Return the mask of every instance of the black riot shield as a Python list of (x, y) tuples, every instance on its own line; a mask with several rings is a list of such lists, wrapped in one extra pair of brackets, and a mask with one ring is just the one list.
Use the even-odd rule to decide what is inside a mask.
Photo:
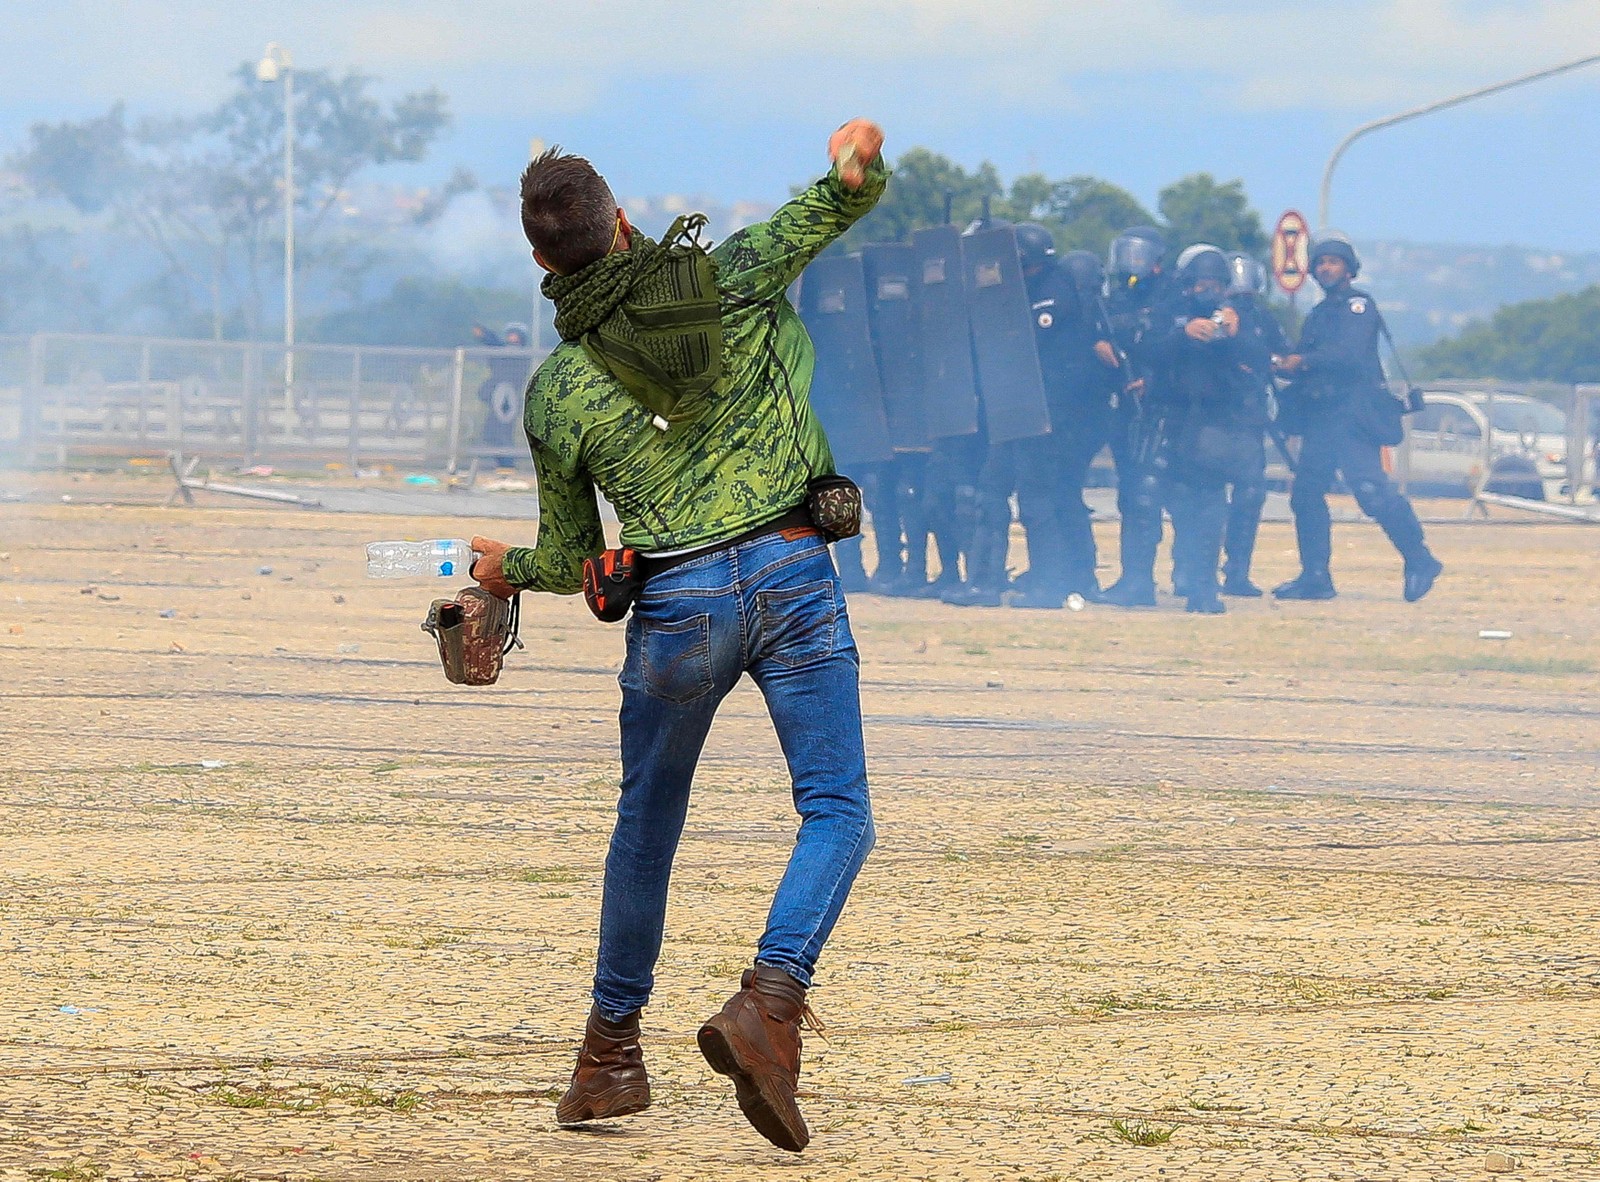
[(881, 383), (873, 350), (867, 316), (867, 295), (860, 255), (819, 257), (806, 268), (801, 281), (799, 311), (814, 345), (816, 361), (809, 399), (827, 435), (839, 472), (848, 475), (868, 465), (888, 462), (893, 459)]
[(919, 286), (912, 281), (916, 266), (915, 248), (905, 244), (872, 244), (861, 250), (866, 288), (869, 324), (883, 390), (891, 443), (897, 451), (927, 451), (930, 445), (922, 396), (923, 380), (916, 295)]
[(1022, 274), (1013, 227), (1003, 226), (966, 235), (961, 241), (974, 359), (990, 445), (1049, 434), (1050, 423), (1042, 374), (1035, 341), (1031, 303)]
[(976, 434), (980, 424), (965, 292), (962, 280), (961, 240), (958, 229), (947, 226), (920, 230), (913, 233), (914, 264), (912, 273), (918, 317), (923, 380), (923, 421), (926, 434), (932, 440)]

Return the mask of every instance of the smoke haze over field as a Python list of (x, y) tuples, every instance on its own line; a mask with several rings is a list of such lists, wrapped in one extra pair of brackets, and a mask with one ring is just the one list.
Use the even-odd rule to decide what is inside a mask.
[[(1092, 174), (1113, 178), (1146, 199), (1171, 178), (1199, 170), (1242, 179), (1263, 211), (1313, 204), (1321, 164), (1338, 137), (1361, 120), (1600, 48), (1600, 9), (1589, 0), (1318, 0), (1296, 5), (1244, 0), (1194, 7), (1163, 0), (1137, 5), (1003, 0), (978, 8), (951, 0), (826, 1), (801, 7), (765, 0), (730, 8), (697, 0), (612, 0), (538, 13), (510, 0), (470, 0), (445, 14), (432, 4), (355, 0), (336, 6), (291, 0), (270, 7), (183, 0), (129, 0), (109, 16), (99, 2), (12, 0), (7, 6), (8, 69), (0, 80), (0, 145), (17, 146), (31, 121), (86, 116), (125, 98), (138, 113), (199, 109), (221, 97), (229, 68), (257, 57), (268, 39), (290, 45), (300, 66), (358, 67), (381, 77), (392, 93), (436, 85), (450, 96), (459, 121), (426, 163), (401, 172), (424, 180), (464, 163), (489, 184), (512, 185), (534, 136), (593, 154), (621, 193), (695, 192), (774, 202), (818, 170), (824, 133), (848, 114), (871, 113), (888, 127), (891, 152), (922, 142), (961, 160), (993, 159), (1004, 173)], [(1584, 163), (1600, 154), (1594, 94), (1600, 75), (1579, 75), (1399, 128), (1359, 147), (1340, 170), (1335, 221), (1358, 237), (1525, 244), (1562, 249), (1600, 249), (1600, 182)]]

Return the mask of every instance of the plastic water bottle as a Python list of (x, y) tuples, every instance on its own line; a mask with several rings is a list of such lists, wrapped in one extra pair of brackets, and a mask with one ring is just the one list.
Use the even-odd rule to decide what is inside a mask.
[(472, 564), (480, 555), (471, 549), (467, 541), (460, 539), (435, 539), (423, 541), (388, 541), (372, 542), (367, 545), (367, 573), (370, 578), (436, 577), (468, 577)]

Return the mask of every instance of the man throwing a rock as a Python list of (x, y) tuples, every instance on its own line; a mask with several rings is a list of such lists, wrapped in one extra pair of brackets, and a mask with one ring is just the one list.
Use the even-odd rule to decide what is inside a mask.
[(799, 1152), (810, 1136), (795, 1101), (806, 993), (820, 952), (874, 841), (862, 735), (857, 655), (842, 594), (807, 488), (834, 472), (829, 444), (808, 402), (813, 346), (784, 293), (809, 261), (874, 206), (886, 183), (880, 128), (854, 119), (830, 137), (831, 172), (761, 223), (736, 232), (709, 253), (697, 245), (695, 220), (680, 221), (660, 244), (637, 232), (589, 161), (554, 149), (534, 160), (521, 178), (522, 219), (563, 339), (529, 384), (524, 420), (539, 478), (540, 522), (536, 546), (523, 549), (476, 537), (475, 580), (504, 598), (519, 590), (579, 592), (584, 562), (604, 549), (596, 489), (618, 510), (623, 545), (637, 550), (642, 581), (627, 628), (621, 684), (621, 793), (606, 865), (592, 1006), (572, 1082), (556, 1111), (563, 1124), (626, 1116), (648, 1107), (650, 1094), (640, 1043), (640, 1012), (649, 1000), (662, 941), (669, 879), (699, 755), (720, 701), (747, 672), (763, 693), (789, 767), (800, 829), (753, 959), (736, 994), (698, 1032), (699, 1047), (714, 1070), (731, 1078), (744, 1116), (775, 1146)]

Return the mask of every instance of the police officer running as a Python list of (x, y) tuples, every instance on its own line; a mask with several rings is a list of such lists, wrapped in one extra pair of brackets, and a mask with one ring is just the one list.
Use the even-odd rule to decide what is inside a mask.
[(1313, 274), (1326, 296), (1309, 314), (1296, 352), (1285, 359), (1279, 370), (1295, 379), (1283, 399), (1287, 431), (1303, 439), (1291, 496), (1302, 570), (1299, 576), (1273, 590), (1278, 599), (1332, 599), (1337, 593), (1330, 574), (1331, 530), (1326, 495), (1340, 473), (1363, 511), (1377, 522), (1404, 559), (1403, 598), (1412, 603), (1427, 595), (1443, 567), (1427, 547), (1421, 525), (1411, 505), (1388, 478), (1382, 463), (1382, 447), (1398, 444), (1403, 436), (1401, 404), (1390, 394), (1378, 353), (1382, 318), (1372, 296), (1351, 283), (1360, 270), (1357, 255), (1347, 239), (1331, 233), (1313, 244), (1310, 252)]

